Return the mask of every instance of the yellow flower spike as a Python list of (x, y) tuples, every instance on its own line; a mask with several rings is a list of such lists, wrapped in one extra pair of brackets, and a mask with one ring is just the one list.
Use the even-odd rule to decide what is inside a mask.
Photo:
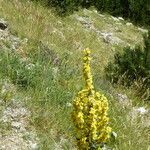
[[(109, 119), (107, 116), (108, 107), (108, 103), (107, 99), (104, 95), (100, 93), (95, 91), (94, 89), (91, 71), (90, 64), (91, 57), (90, 56), (90, 51), (88, 48), (84, 50), (83, 65), (83, 75), (85, 82), (85, 87), (82, 91), (78, 92), (77, 96), (73, 102), (73, 108), (72, 117), (75, 127), (76, 131), (77, 145), (79, 150), (89, 150), (92, 148), (93, 144), (97, 144), (95, 146), (102, 143), (106, 142), (109, 137), (110, 131), (111, 133), (111, 129), (108, 125), (109, 123)], [(96, 150), (100, 149), (98, 146)]]
[(85, 54), (90, 54), (91, 52), (89, 48), (87, 48), (83, 50)]

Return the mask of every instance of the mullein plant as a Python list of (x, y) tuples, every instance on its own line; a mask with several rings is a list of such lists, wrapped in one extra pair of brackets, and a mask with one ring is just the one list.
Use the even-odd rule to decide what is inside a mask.
[(76, 136), (78, 149), (81, 150), (100, 150), (102, 145), (106, 142), (110, 135), (111, 131), (111, 129), (108, 124), (109, 124), (109, 119), (107, 116), (108, 107), (108, 103), (107, 99), (104, 95), (100, 93), (95, 91), (94, 89), (91, 72), (90, 65), (91, 56), (90, 58), (90, 52), (89, 48), (84, 50), (83, 67), (83, 75), (85, 82), (85, 88), (79, 92), (73, 102), (73, 109), (72, 116), (73, 122), (75, 126)]

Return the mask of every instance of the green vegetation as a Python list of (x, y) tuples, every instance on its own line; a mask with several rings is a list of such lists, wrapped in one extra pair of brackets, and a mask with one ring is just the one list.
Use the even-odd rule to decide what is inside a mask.
[(94, 150), (101, 149), (106, 141), (110, 138), (111, 130), (113, 130), (109, 126), (109, 119), (107, 115), (108, 108), (109, 108), (107, 99), (104, 95), (100, 93), (95, 91), (94, 87), (93, 82), (90, 65), (90, 59), (91, 61), (90, 53), (91, 53), (89, 49), (85, 49), (84, 51), (83, 64), (83, 74), (85, 82), (85, 85), (84, 89), (79, 92), (78, 92), (77, 96), (73, 102), (73, 108), (72, 117), (76, 130), (75, 129), (77, 144), (78, 148), (82, 150), (83, 149), (92, 149)]
[[(34, 3), (17, 0), (0, 0), (0, 16), (6, 19), (9, 23), (12, 34), (19, 37), (23, 42), (24, 38), (28, 39), (28, 43), (21, 43), (17, 50), (13, 50), (11, 47), (11, 43), (5, 41), (1, 41), (0, 61), (2, 65), (0, 67), (0, 75), (1, 79), (9, 79), (17, 89), (17, 94), (30, 110), (32, 114), (30, 120), (31, 125), (35, 126), (40, 142), (39, 149), (44, 150), (52, 150), (58, 147), (60, 147), (65, 150), (72, 150), (76, 148), (74, 141), (75, 138), (72, 133), (72, 125), (70, 115), (72, 108), (71, 104), (74, 96), (81, 88), (83, 86), (82, 79), (81, 51), (88, 46), (91, 50), (93, 59), (91, 63), (93, 70), (95, 88), (104, 93), (109, 100), (110, 109), (108, 113), (113, 131), (117, 133), (118, 137), (112, 136), (108, 143), (108, 147), (114, 148), (116, 150), (147, 150), (149, 145), (150, 137), (148, 122), (148, 116), (141, 117), (140, 115), (134, 117), (133, 108), (141, 105), (148, 108), (150, 104), (145, 104), (142, 100), (142, 98), (135, 95), (136, 89), (132, 88), (125, 88), (120, 85), (112, 86), (110, 82), (105, 79), (104, 69), (110, 60), (112, 60), (115, 53), (127, 45), (135, 46), (136, 44), (143, 45), (142, 35), (136, 26), (127, 26), (125, 21), (120, 21), (121, 25), (116, 23), (110, 15), (101, 15), (96, 12), (97, 11), (84, 9), (69, 16), (62, 18), (54, 14), (50, 9)], [(96, 31), (111, 32), (123, 41), (121, 44), (113, 44), (105, 42), (103, 38), (98, 35)], [(96, 30), (90, 30), (89, 28), (85, 28), (81, 22), (76, 19), (78, 17), (85, 18), (90, 21)], [(128, 96), (128, 102), (126, 105), (118, 100), (116, 95), (119, 93), (124, 94)]]
[(108, 1), (102, 0), (31, 0), (34, 1), (38, 1), (42, 3), (47, 6), (55, 7), (58, 13), (62, 15), (62, 13), (72, 13), (74, 10), (78, 10), (79, 7), (88, 8), (91, 6), (95, 6), (99, 11), (103, 12), (107, 12), (111, 14), (116, 16), (120, 16), (128, 18), (135, 22), (140, 24), (143, 25), (143, 24), (148, 26), (150, 21), (149, 14), (150, 16), (150, 4), (149, 0), (106, 0)]
[(110, 62), (106, 68), (106, 75), (108, 79), (114, 83), (118, 83), (122, 84), (126, 86), (132, 86), (130, 85), (137, 87), (138, 91), (146, 100), (150, 100), (150, 92), (149, 94), (150, 88), (149, 90), (150, 86), (150, 33), (149, 31), (149, 35), (144, 35), (144, 41), (145, 45), (144, 46), (144, 51), (141, 46), (136, 47), (133, 49), (129, 47), (124, 48), (124, 53), (122, 54), (119, 52), (114, 56), (115, 58), (114, 62)]

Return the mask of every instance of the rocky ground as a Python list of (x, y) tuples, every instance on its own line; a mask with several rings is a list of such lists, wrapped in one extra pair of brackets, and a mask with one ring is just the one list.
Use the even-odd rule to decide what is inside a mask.
[(29, 123), (30, 111), (25, 108), (22, 103), (16, 100), (14, 98), (9, 105), (10, 106), (5, 107), (5, 108), (2, 113), (0, 120), (2, 126), (3, 125), (8, 126), (9, 132), (7, 133), (1, 133), (0, 138), (0, 150), (34, 150), (38, 149), (38, 139), (36, 134), (34, 130), (30, 126), (29, 128)]
[(136, 123), (140, 121), (140, 123), (141, 127), (146, 128), (150, 128), (150, 109), (142, 106), (143, 105), (139, 106), (134, 106), (132, 102), (133, 101), (129, 99), (128, 96), (120, 93), (117, 93), (115, 96), (117, 101), (118, 101), (119, 108), (120, 107), (122, 107), (122, 109), (127, 110), (128, 108), (128, 112), (126, 116), (126, 120), (132, 124), (130, 125), (136, 125)]
[[(30, 124), (29, 119), (31, 114), (29, 110), (27, 109), (23, 103), (24, 102), (16, 97), (15, 96), (16, 91), (15, 87), (10, 81), (1, 79), (0, 90), (0, 150), (34, 150), (38, 149), (38, 141), (39, 141), (35, 131), (34, 127), (30, 126)], [(9, 50), (16, 51), (16, 53), (20, 45), (20, 43), (23, 43), (26, 39), (23, 41), (19, 38), (11, 34), (7, 22), (2, 19), (0, 19), (0, 48), (3, 49)], [(9, 49), (8, 49), (8, 45), (5, 44), (9, 44)]]
[[(130, 44), (124, 41), (115, 34), (117, 33), (121, 33), (122, 31), (122, 25), (124, 25), (128, 28), (134, 27), (134, 26), (131, 22), (127, 22), (121, 17), (112, 17), (114, 16), (109, 17), (109, 18), (102, 14), (99, 14), (95, 9), (94, 13), (100, 16), (102, 22), (106, 22), (107, 19), (111, 21), (112, 24), (108, 24), (109, 26), (110, 27), (106, 30), (104, 29), (100, 29), (96, 27), (93, 19), (88, 16), (88, 14), (92, 13), (92, 11), (85, 9), (84, 10), (84, 15), (86, 16), (80, 16), (76, 14), (72, 16), (83, 25), (84, 29), (88, 31), (92, 31), (96, 33), (101, 40), (102, 38), (105, 43), (120, 45), (118, 44), (123, 44), (125, 46), (131, 46)], [(143, 33), (147, 33), (149, 31), (145, 29), (139, 27), (138, 30), (139, 31)], [(116, 23), (115, 24), (115, 28), (114, 25), (112, 22)]]

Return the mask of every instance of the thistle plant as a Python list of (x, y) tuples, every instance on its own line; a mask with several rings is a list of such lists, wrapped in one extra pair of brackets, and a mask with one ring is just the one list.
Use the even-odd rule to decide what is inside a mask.
[(95, 91), (94, 89), (91, 72), (90, 65), (91, 56), (90, 58), (90, 52), (89, 48), (84, 50), (83, 67), (83, 75), (85, 82), (85, 88), (79, 92), (73, 102), (73, 109), (72, 116), (73, 122), (75, 126), (76, 133), (77, 145), (79, 150), (92, 150), (97, 149), (99, 150), (102, 144), (106, 142), (109, 137), (111, 130), (112, 129), (108, 126), (109, 120), (108, 116), (107, 118), (108, 104), (107, 99), (104, 95), (100, 93)]

